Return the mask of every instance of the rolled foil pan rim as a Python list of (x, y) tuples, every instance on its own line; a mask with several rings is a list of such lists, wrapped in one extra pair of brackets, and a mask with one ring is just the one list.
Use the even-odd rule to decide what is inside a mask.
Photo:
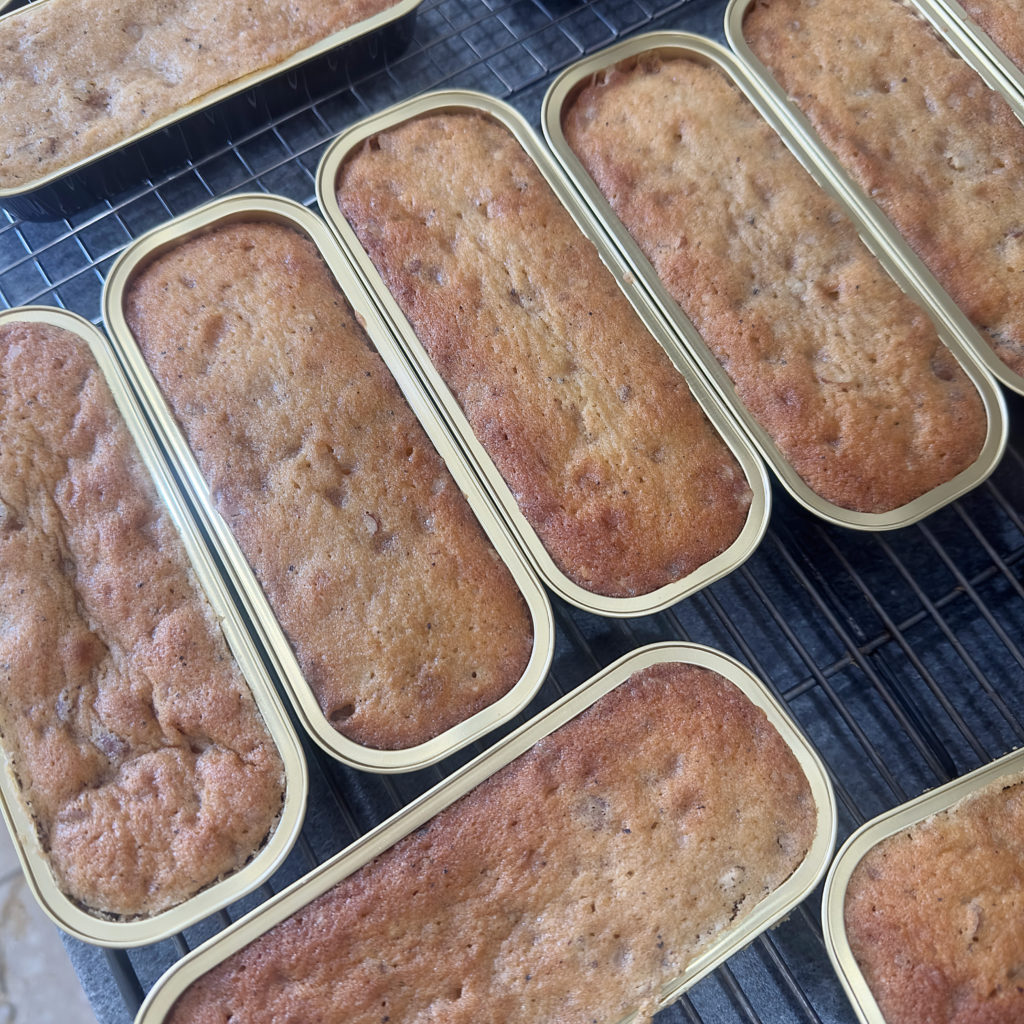
[[(316, 59), (373, 34), (416, 13), (423, 0), (398, 0), (391, 6), (362, 21), (354, 23), (296, 52), (275, 64), (249, 72), (212, 90), (143, 127), (95, 152), (17, 186), (0, 186), (0, 204), (31, 202), (35, 196), (46, 195), (50, 189), (86, 170), (101, 166), (104, 162), (197, 114), (212, 110), (216, 105), (242, 95), (247, 91)], [(60, 0), (33, 0), (16, 8), (10, 8), (11, 0), (0, 0), (0, 20), (16, 17), (26, 8), (42, 3), (60, 2)]]
[[(754, 54), (743, 34), (743, 20), (747, 10), (756, 0), (729, 0), (725, 15), (725, 34), (733, 57), (750, 84), (764, 100), (787, 130), (800, 138), (817, 166), (821, 168), (842, 194), (846, 205), (868, 225), (871, 233), (890, 253), (895, 254), (915, 288), (942, 317), (948, 329), (963, 340), (962, 344), (989, 376), (1010, 390), (1024, 395), (1024, 375), (1018, 374), (1002, 361), (919, 258), (913, 252), (892, 223), (846, 171), (817, 134), (808, 119), (790, 99), (772, 73)], [(988, 85), (1005, 99), (1020, 121), (1024, 122), (1024, 96), (1018, 96), (976, 51), (959, 48), (956, 33), (949, 33), (941, 26), (942, 12), (925, 0), (899, 0), (924, 18)]]

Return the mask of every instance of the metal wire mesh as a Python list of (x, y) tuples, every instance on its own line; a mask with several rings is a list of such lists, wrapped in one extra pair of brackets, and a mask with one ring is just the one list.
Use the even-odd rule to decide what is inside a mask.
[[(656, 640), (680, 638), (707, 644), (739, 658), (770, 684), (827, 761), (839, 799), (841, 839), (866, 819), (1008, 751), (1024, 740), (1024, 442), (1021, 400), (1010, 398), (1012, 422), (1018, 424), (1006, 456), (989, 482), (921, 524), (886, 535), (860, 534), (820, 524), (778, 492), (769, 533), (743, 569), (660, 615), (627, 622), (601, 619), (556, 603), (558, 639), (551, 677), (523, 719), (633, 647)], [(654, 27), (684, 28), (720, 37), (724, 3), (695, 0), (427, 0), (417, 13), (414, 38), (403, 52), (358, 75), (333, 56), (246, 95), (226, 127), (219, 120), (195, 126), (177, 158), (128, 189), (63, 218), (33, 222), (0, 215), (0, 306), (53, 303), (98, 321), (103, 277), (119, 250), (136, 235), (213, 197), (247, 189), (275, 192), (312, 204), (316, 163), (331, 137), (361, 117), (430, 87), (473, 87), (507, 99), (537, 125), (540, 99), (555, 71), (626, 34)], [(479, 751), (484, 743), (428, 771), (387, 778), (359, 774), (327, 760), (307, 741), (312, 784), (307, 822), (291, 858), (262, 891), (167, 942), (128, 953), (101, 951), (67, 939), (69, 950), (100, 1022), (127, 1022), (159, 975), (187, 951), (348, 844)], [(659, 1022), (852, 1022), (853, 1017), (825, 956), (815, 897), (659, 1016)]]

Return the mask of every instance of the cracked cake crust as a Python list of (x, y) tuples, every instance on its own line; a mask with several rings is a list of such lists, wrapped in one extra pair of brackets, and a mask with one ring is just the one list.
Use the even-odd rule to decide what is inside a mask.
[(88, 347), (71, 333), (41, 324), (14, 322), (0, 327), (0, 731), (17, 780), (63, 891), (88, 910), (129, 917), (153, 914), (183, 901), (245, 862), (261, 846), (282, 810), (283, 765), (177, 537)]

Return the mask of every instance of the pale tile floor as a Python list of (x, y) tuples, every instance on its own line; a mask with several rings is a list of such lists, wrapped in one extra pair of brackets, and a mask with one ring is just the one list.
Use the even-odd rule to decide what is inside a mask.
[(68, 958), (57, 929), (41, 911), (26, 885), (8, 832), (0, 821), (0, 1024), (95, 1024), (95, 1019)]

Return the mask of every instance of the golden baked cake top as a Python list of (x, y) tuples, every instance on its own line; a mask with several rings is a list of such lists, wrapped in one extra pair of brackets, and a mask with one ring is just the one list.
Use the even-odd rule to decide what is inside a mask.
[(7, 322), (0, 327), (0, 656), (0, 735), (44, 848), (65, 894), (89, 910), (127, 917), (152, 914), (176, 905), (247, 861), (265, 840), (283, 808), (283, 765), (189, 564), (181, 542), (141, 462), (100, 371), (83, 341), (66, 331), (36, 323)]
[(879, 515), (900, 508), (972, 466), (982, 452), (988, 425), (982, 399), (922, 308), (902, 292), (861, 240), (842, 208), (815, 183), (738, 88), (716, 67), (685, 56), (645, 54), (596, 75), (561, 113), (565, 138), (672, 296), (696, 327), (733, 384), (738, 399), (767, 432), (789, 464), (817, 496), (841, 508)]
[(27, 5), (0, 22), (0, 189), (18, 188), (84, 160), (206, 97), (209, 93), (244, 76), (280, 64), (298, 51), (395, 5), (398, 0), (300, 0), (284, 4), (278, 0), (137, 0), (127, 5), (96, 0), (49, 0)]
[(843, 0), (757, 0), (743, 22), (744, 38), (868, 195), (875, 200), (1007, 367), (1019, 376), (1024, 369), (1024, 127), (1010, 106), (963, 61), (910, 6), (895, 0), (862, 0), (854, 5)]
[(214, 227), (169, 249), (135, 275), (122, 300), (127, 322), (208, 483), (211, 501), (239, 543), (328, 721), (352, 741), (378, 749), (403, 749), (425, 742), (483, 709), (516, 685), (532, 653), (533, 630), (525, 600), (357, 319), (311, 239), (287, 226), (257, 219)]
[(167, 1019), (174, 1024), (206, 1024), (232, 1014), (244, 1020), (255, 1010), (274, 1019), (345, 1020), (347, 1024), (377, 1024), (381, 1021), (443, 1020), (452, 1024), (618, 1021), (636, 1009), (643, 1021), (656, 1009), (663, 985), (673, 980), (727, 928), (746, 917), (798, 868), (814, 839), (817, 817), (809, 783), (792, 751), (764, 715), (737, 687), (712, 670), (663, 663), (639, 672), (378, 857), (191, 984)]
[(509, 488), (522, 513), (563, 575), (589, 592), (616, 598), (646, 594), (686, 577), (729, 548), (744, 529), (752, 494), (738, 463), (694, 399), (680, 373), (637, 315), (599, 256), (510, 131), (490, 117), (468, 110), (421, 116), (380, 132), (345, 160), (336, 182), (338, 204)]
[(862, 858), (846, 886), (845, 923), (850, 948), (888, 1024), (974, 1024), (979, 1021), (1010, 1023), (1024, 1019), (1024, 774), (1000, 779), (948, 809), (881, 841)]

